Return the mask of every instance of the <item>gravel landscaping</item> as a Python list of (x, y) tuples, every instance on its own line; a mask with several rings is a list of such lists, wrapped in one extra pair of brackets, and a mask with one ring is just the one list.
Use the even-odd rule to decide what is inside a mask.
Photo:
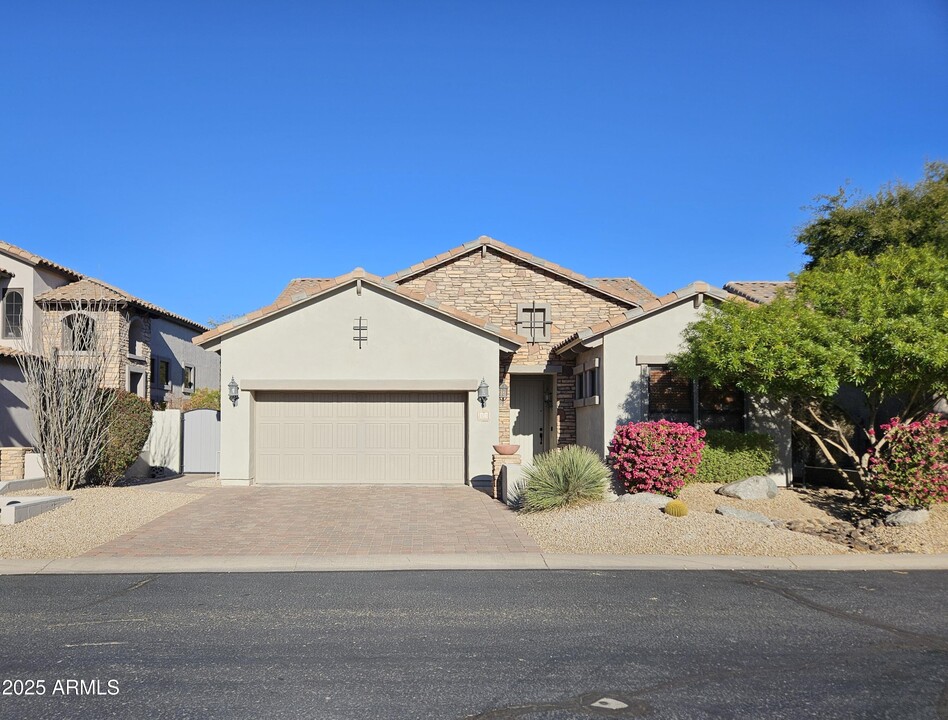
[(0, 559), (48, 559), (76, 557), (102, 544), (134, 530), (166, 513), (202, 496), (198, 494), (173, 493), (148, 491), (140, 488), (96, 487), (64, 492), (45, 489), (24, 491), (10, 495), (29, 496), (57, 494), (71, 496), (73, 501), (57, 509), (14, 525), (0, 525)]
[[(703, 555), (707, 554), (773, 556), (842, 554), (853, 552), (850, 547), (812, 534), (787, 530), (785, 522), (795, 521), (808, 527), (823, 523), (851, 527), (840, 519), (838, 510), (847, 507), (848, 497), (838, 491), (799, 491), (781, 488), (776, 498), (768, 500), (736, 500), (715, 493), (719, 485), (702, 483), (685, 486), (680, 495), (692, 511), (684, 518), (672, 518), (656, 509), (625, 502), (599, 503), (573, 509), (518, 515), (519, 522), (544, 551), (562, 553)], [(868, 527), (859, 531), (866, 547), (879, 547), (881, 552), (948, 553), (948, 505), (939, 505), (932, 509), (930, 519), (924, 524), (906, 528)], [(775, 528), (716, 515), (715, 510), (720, 505), (760, 513), (775, 521)]]

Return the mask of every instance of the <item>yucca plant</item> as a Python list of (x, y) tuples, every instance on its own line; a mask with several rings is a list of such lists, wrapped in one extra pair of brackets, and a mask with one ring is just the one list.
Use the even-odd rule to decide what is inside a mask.
[(585, 447), (572, 445), (536, 456), (532, 465), (524, 468), (525, 487), (522, 500), (523, 511), (534, 512), (584, 504), (602, 499), (612, 473), (593, 451)]

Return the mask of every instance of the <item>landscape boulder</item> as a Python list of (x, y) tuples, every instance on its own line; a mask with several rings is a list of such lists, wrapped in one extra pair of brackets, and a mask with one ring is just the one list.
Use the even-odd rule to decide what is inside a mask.
[(776, 498), (778, 491), (778, 487), (772, 479), (762, 476), (753, 476), (742, 480), (730, 483), (719, 488), (716, 492), (725, 496), (743, 500), (759, 500)]
[(659, 509), (663, 509), (672, 498), (667, 496), (648, 492), (640, 492), (638, 493), (626, 494), (619, 497), (619, 501), (623, 502), (648, 507), (653, 507)]
[(718, 506), (715, 511), (719, 515), (743, 521), (756, 523), (768, 526), (773, 528), (774, 524), (771, 519), (760, 513), (739, 509), (728, 506)]
[(893, 513), (887, 516), (884, 523), (889, 526), (902, 527), (917, 525), (927, 521), (929, 517), (929, 511), (926, 509), (919, 509), (915, 510), (904, 510)]

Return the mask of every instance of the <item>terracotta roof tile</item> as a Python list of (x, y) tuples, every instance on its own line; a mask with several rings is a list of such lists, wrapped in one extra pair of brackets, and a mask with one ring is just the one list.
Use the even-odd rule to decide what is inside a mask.
[(779, 293), (785, 291), (792, 294), (796, 284), (791, 281), (733, 281), (725, 284), (723, 289), (759, 304), (765, 304), (773, 301)]
[[(640, 305), (644, 296), (652, 297), (651, 293), (645, 288), (629, 278), (610, 279), (599, 281), (585, 276), (487, 236), (482, 236), (474, 240), (387, 276), (388, 280), (402, 282), (420, 273), (486, 246), (498, 252), (518, 259), (614, 299), (618, 299), (631, 305)], [(628, 279), (633, 285), (624, 285)]]
[(82, 274), (37, 255), (17, 246), (11, 244), (4, 241), (0, 241), (0, 253), (5, 253), (29, 264), (35, 266), (44, 266), (55, 270), (73, 279), (78, 280), (84, 277)]
[(654, 293), (649, 290), (643, 285), (630, 277), (624, 277), (620, 278), (596, 278), (595, 281), (601, 285), (626, 293), (632, 297), (636, 297), (640, 299), (640, 304), (656, 297)]
[(95, 278), (86, 277), (81, 280), (59, 287), (51, 289), (35, 297), (36, 302), (46, 303), (69, 302), (111, 302), (132, 305), (151, 313), (186, 325), (200, 332), (206, 331), (207, 327), (136, 297), (116, 287)]
[(526, 339), (508, 330), (492, 326), (488, 321), (451, 307), (425, 295), (393, 284), (384, 278), (368, 273), (360, 267), (352, 271), (333, 279), (317, 278), (311, 279), (301, 278), (293, 280), (273, 303), (234, 320), (228, 321), (192, 339), (195, 344), (202, 345), (227, 333), (238, 327), (269, 316), (303, 302), (316, 298), (334, 288), (342, 286), (354, 280), (361, 279), (368, 283), (429, 307), (445, 315), (465, 323), (485, 330), (496, 336), (501, 337), (518, 345), (522, 345)]

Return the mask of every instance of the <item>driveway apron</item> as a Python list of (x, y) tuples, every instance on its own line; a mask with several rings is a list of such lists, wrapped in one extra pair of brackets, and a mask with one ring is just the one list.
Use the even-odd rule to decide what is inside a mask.
[(407, 487), (362, 485), (321, 487), (262, 487), (201, 489), (206, 495), (85, 554), (89, 557), (313, 555), (318, 556), (352, 556), (386, 554), (488, 553), (539, 552), (538, 548), (505, 505), (468, 486)]

